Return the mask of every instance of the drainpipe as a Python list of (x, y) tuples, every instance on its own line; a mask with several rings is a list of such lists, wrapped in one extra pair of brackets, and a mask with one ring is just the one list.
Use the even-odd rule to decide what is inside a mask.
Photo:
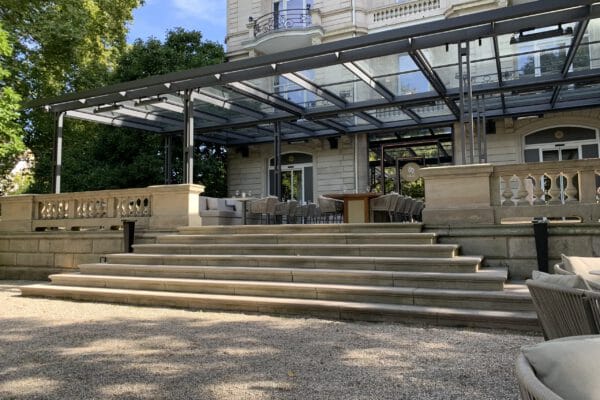
[(354, 183), (355, 189), (355, 193), (359, 193), (358, 180), (358, 169), (359, 171), (358, 164), (358, 136), (356, 133), (353, 138), (354, 146), (354, 174), (355, 178)]
[(356, 29), (356, 7), (355, 0), (352, 0), (351, 4), (352, 8), (352, 24), (354, 28), (355, 31)]

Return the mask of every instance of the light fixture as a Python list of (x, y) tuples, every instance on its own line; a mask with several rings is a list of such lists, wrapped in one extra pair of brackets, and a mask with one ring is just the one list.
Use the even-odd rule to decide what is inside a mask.
[(556, 29), (552, 30), (548, 30), (530, 33), (528, 34), (525, 33), (534, 29), (523, 30), (519, 31), (518, 36), (513, 35), (510, 40), (510, 44), (514, 44), (527, 42), (566, 35), (572, 35), (573, 31), (572, 27), (567, 27), (565, 30), (560, 23)]
[(134, 102), (135, 107), (144, 106), (150, 106), (164, 110), (174, 112), (179, 114), (183, 113), (183, 106), (169, 102), (166, 97), (155, 97), (153, 98), (141, 99)]

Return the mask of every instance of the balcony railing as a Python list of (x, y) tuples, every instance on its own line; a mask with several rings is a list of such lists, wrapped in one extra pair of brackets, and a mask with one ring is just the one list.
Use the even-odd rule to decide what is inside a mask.
[(112, 228), (121, 224), (123, 219), (136, 219), (140, 228), (159, 229), (173, 229), (179, 226), (200, 225), (199, 206), (199, 195), (205, 188), (200, 185), (169, 185), (134, 189), (109, 190), (73, 193), (11, 196), (0, 197), (0, 231), (36, 231), (50, 229)]
[(371, 23), (377, 26), (389, 25), (414, 20), (425, 16), (429, 16), (440, 10), (440, 0), (413, 0), (376, 9), (372, 11), (370, 17)]
[(536, 217), (588, 223), (600, 223), (600, 170), (597, 159), (552, 162), (500, 165), (495, 166), (487, 164), (424, 168), (421, 172), (425, 180), (427, 210), (423, 216), (425, 223), (436, 224), (488, 224), (524, 221), (530, 221)]
[(312, 23), (310, 7), (303, 9), (292, 9), (282, 10), (263, 15), (254, 21), (254, 36), (257, 37), (271, 32), (311, 27)]

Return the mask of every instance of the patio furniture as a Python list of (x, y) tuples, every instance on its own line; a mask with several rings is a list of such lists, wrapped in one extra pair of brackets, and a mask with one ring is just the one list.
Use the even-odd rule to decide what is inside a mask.
[(260, 216), (261, 225), (264, 217), (268, 223), (270, 223), (272, 214), (274, 216), (275, 207), (278, 202), (278, 198), (274, 196), (268, 196), (253, 201), (249, 203), (249, 209), (250, 213), (255, 214)]
[(409, 213), (410, 217), (410, 222), (413, 222), (422, 221), (422, 211), (424, 208), (424, 204), (423, 200), (415, 200), (413, 204)]
[(278, 223), (284, 223), (289, 223), (294, 217), (298, 202), (295, 200), (288, 200), (288, 201), (276, 203), (273, 213), (274, 221)]
[(578, 275), (585, 279), (590, 288), (594, 290), (600, 291), (600, 284), (597, 280), (593, 280), (593, 277), (588, 275), (594, 275), (591, 270), (586, 275), (581, 274), (577, 274), (574, 272), (569, 271), (565, 269), (565, 265), (561, 262), (562, 263), (555, 264), (553, 268), (555, 274), (564, 275)]
[(547, 341), (530, 346), (524, 346), (516, 359), (516, 375), (522, 400), (595, 399), (600, 391), (600, 382), (597, 378), (597, 373), (600, 366), (600, 335), (569, 337)]
[(590, 257), (568, 256), (561, 254), (561, 263), (558, 264), (563, 270), (580, 275), (592, 286), (600, 291), (600, 276), (591, 273), (592, 271), (600, 269), (600, 257)]
[(344, 207), (344, 202), (340, 200), (335, 199), (323, 196), (318, 196), (318, 204), (321, 212), (321, 216), (325, 222), (333, 221), (334, 222), (342, 222), (343, 213)]
[(382, 213), (389, 219), (389, 222), (392, 222), (398, 200), (400, 199), (400, 195), (393, 193), (383, 195), (369, 200), (370, 206), (370, 222), (376, 222), (376, 216)]
[(535, 373), (525, 356), (522, 353), (518, 355), (516, 363), (516, 375), (519, 386), (520, 395), (522, 400), (565, 400), (559, 396), (541, 382)]
[(412, 218), (411, 213), (413, 207), (415, 202), (415, 200), (410, 197), (406, 196), (400, 199), (397, 204), (395, 215), (395, 219), (399, 222), (410, 222)]
[[(598, 325), (594, 318), (591, 303), (595, 301), (597, 306), (597, 297), (585, 288), (590, 288), (580, 276), (564, 276), (544, 274), (544, 278), (526, 281), (536, 312), (546, 340), (570, 336), (596, 334), (600, 333)], [(572, 279), (562, 279), (565, 285), (559, 286), (560, 278), (574, 278)]]

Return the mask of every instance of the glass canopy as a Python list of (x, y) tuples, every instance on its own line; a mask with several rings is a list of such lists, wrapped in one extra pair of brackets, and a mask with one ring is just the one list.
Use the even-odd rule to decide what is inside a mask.
[(167, 134), (182, 132), (192, 126), (195, 137), (227, 145), (239, 145), (272, 141), (276, 130), (282, 140), (334, 136), (345, 134), (388, 132), (450, 125), (470, 111), (466, 104), (473, 105), (477, 114), (492, 118), (541, 114), (554, 111), (600, 105), (600, 2), (557, 0), (531, 2), (520, 5), (377, 33), (292, 51), (163, 75), (56, 98), (33, 101), (30, 105), (73, 118)]

